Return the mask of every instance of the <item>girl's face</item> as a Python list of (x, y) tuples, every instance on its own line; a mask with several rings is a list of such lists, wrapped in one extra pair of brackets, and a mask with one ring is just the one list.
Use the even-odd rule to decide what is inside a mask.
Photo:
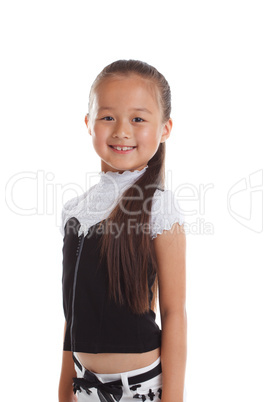
[[(101, 170), (105, 172), (110, 171), (121, 172), (125, 170), (140, 170), (144, 168), (156, 152), (160, 143), (165, 141), (169, 137), (172, 126), (172, 120), (170, 119), (165, 123), (162, 122), (162, 111), (158, 102), (157, 94), (158, 88), (149, 81), (142, 78), (136, 75), (132, 75), (128, 77), (123, 77), (119, 76), (111, 78), (107, 78), (97, 86), (93, 94), (92, 105), (89, 116), (86, 116), (85, 121), (92, 139), (95, 150), (101, 159)], [(125, 151), (116, 150), (112, 146), (125, 147), (134, 147), (133, 149)]]

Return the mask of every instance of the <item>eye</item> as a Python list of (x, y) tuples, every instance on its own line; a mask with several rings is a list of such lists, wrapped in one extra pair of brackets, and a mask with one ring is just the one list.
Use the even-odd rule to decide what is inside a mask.
[(102, 120), (111, 121), (113, 118), (110, 116), (106, 116), (101, 119)]
[(137, 120), (137, 119), (139, 120), (135, 122), (139, 122), (144, 121), (142, 118), (138, 117), (137, 117), (132, 120)]

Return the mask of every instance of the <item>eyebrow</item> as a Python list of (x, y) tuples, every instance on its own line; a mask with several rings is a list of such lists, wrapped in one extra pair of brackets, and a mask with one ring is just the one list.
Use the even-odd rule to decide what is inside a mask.
[[(133, 108), (130, 110), (141, 111), (146, 112), (150, 114), (152, 114), (152, 112), (146, 108)], [(100, 107), (98, 110), (99, 112), (103, 110), (114, 110), (114, 108), (112, 107)]]

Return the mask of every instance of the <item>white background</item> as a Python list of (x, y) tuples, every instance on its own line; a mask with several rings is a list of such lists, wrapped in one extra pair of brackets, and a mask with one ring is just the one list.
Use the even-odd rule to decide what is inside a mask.
[(187, 402), (268, 402), (268, 397), (267, 254), (267, 168), (267, 70), (267, 13), (265, 1), (167, 1), (138, 0), (134, 2), (118, 1), (3, 1), (0, 12), (1, 50), (1, 187), (2, 235), (1, 263), (1, 400), (56, 401), (61, 362), (64, 317), (62, 307), (61, 281), (62, 269), (62, 238), (59, 228), (62, 203), (75, 195), (71, 188), (86, 191), (86, 173), (100, 171), (100, 161), (94, 150), (84, 122), (91, 83), (104, 66), (118, 59), (140, 59), (153, 65), (165, 75), (171, 86), (173, 98), (172, 116), (174, 124), (171, 136), (167, 142), (166, 170), (173, 191), (180, 185), (181, 207), (185, 210), (187, 235), (187, 315), (188, 319)]

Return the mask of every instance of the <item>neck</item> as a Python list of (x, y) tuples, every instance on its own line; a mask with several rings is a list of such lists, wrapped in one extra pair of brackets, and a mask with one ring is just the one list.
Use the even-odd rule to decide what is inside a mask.
[(148, 165), (143, 168), (144, 169), (138, 170), (132, 170), (134, 171), (128, 170), (122, 171), (122, 173), (119, 173), (119, 171), (109, 171), (105, 172), (103, 171), (99, 172), (100, 178), (100, 182), (103, 183), (108, 184), (112, 184), (116, 183), (120, 185), (129, 184), (133, 183), (142, 175), (143, 175), (148, 167)]
[(114, 172), (114, 173), (118, 172), (120, 174), (124, 173), (126, 171), (134, 172), (135, 171), (140, 171), (144, 169), (144, 167), (148, 167), (148, 164), (143, 164), (138, 167), (134, 168), (125, 168), (119, 169), (112, 167), (105, 162), (106, 161), (101, 160), (101, 172), (106, 173), (109, 171), (110, 172)]

